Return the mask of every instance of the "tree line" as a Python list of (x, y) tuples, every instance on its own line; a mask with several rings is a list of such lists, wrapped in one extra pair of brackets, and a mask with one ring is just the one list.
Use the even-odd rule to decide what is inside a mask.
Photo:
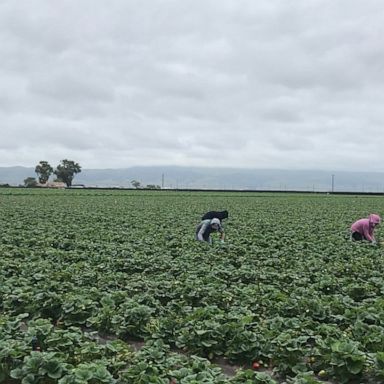
[(136, 180), (132, 180), (131, 183), (132, 186), (136, 189), (142, 189), (140, 188), (149, 189), (160, 189), (162, 188), (158, 185), (152, 184), (147, 184), (146, 186), (142, 186), (140, 181)]
[(45, 185), (49, 180), (52, 174), (57, 175), (53, 182), (64, 182), (68, 188), (71, 186), (75, 175), (81, 172), (81, 166), (77, 163), (71, 160), (64, 159), (58, 164), (55, 170), (47, 161), (41, 161), (37, 164), (35, 168), (35, 172), (37, 176), (37, 179), (33, 177), (29, 177), (24, 180), (24, 186), (28, 187), (32, 187), (40, 185)]
[[(63, 159), (60, 163), (55, 169), (46, 161), (41, 161), (37, 164), (35, 168), (35, 172), (37, 176), (37, 180), (35, 177), (29, 177), (24, 180), (24, 187), (34, 187), (43, 185), (47, 184), (52, 174), (56, 175), (56, 178), (52, 181), (57, 182), (64, 182), (68, 188), (69, 187), (72, 186), (73, 179), (76, 174), (81, 172), (81, 166), (77, 163), (71, 160)], [(136, 180), (131, 181), (132, 186), (136, 189), (161, 189), (160, 185), (151, 184), (145, 185), (147, 186), (142, 186), (140, 181)]]

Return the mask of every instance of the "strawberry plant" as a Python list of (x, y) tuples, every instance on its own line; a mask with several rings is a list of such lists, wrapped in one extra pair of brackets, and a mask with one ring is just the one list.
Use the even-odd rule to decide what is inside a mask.
[(25, 357), (22, 365), (18, 368), (13, 369), (10, 374), (11, 378), (17, 379), (26, 384), (41, 383), (48, 384), (55, 383), (66, 373), (67, 369), (66, 364), (64, 364), (56, 358), (54, 353), (36, 352), (31, 352), (30, 356)]
[(231, 384), (277, 384), (277, 380), (276, 382), (269, 374), (260, 372), (255, 372), (251, 370), (243, 370), (245, 371), (240, 371), (236, 376), (236, 377), (231, 380), (230, 381)]

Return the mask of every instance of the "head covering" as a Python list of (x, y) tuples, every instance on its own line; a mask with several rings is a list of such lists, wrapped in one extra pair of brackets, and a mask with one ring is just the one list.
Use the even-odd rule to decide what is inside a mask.
[(220, 226), (220, 220), (217, 218), (213, 218), (210, 223), (211, 225), (215, 225)]
[(372, 224), (380, 224), (381, 220), (381, 217), (379, 215), (375, 214), (370, 214), (368, 218), (369, 218), (369, 223)]

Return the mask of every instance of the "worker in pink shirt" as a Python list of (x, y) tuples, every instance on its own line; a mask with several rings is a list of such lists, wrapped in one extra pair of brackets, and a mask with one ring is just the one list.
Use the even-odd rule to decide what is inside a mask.
[(376, 240), (374, 236), (374, 231), (375, 227), (379, 225), (381, 221), (381, 217), (376, 214), (371, 214), (366, 218), (360, 219), (353, 223), (351, 227), (351, 239), (356, 241), (360, 241), (365, 240), (371, 242), (372, 244), (376, 244)]

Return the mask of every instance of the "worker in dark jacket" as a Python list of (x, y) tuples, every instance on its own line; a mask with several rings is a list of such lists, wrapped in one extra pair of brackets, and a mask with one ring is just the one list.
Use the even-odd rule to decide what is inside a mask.
[(214, 218), (212, 219), (207, 219), (202, 221), (197, 227), (195, 237), (197, 239), (195, 240), (209, 242), (207, 243), (212, 244), (212, 242), (211, 233), (215, 232), (219, 232), (220, 234), (220, 242), (224, 244), (224, 231), (218, 218)]
[(224, 219), (228, 218), (228, 211), (226, 210), (222, 211), (210, 211), (203, 215), (202, 220), (211, 219), (216, 218), (220, 220), (220, 222)]

